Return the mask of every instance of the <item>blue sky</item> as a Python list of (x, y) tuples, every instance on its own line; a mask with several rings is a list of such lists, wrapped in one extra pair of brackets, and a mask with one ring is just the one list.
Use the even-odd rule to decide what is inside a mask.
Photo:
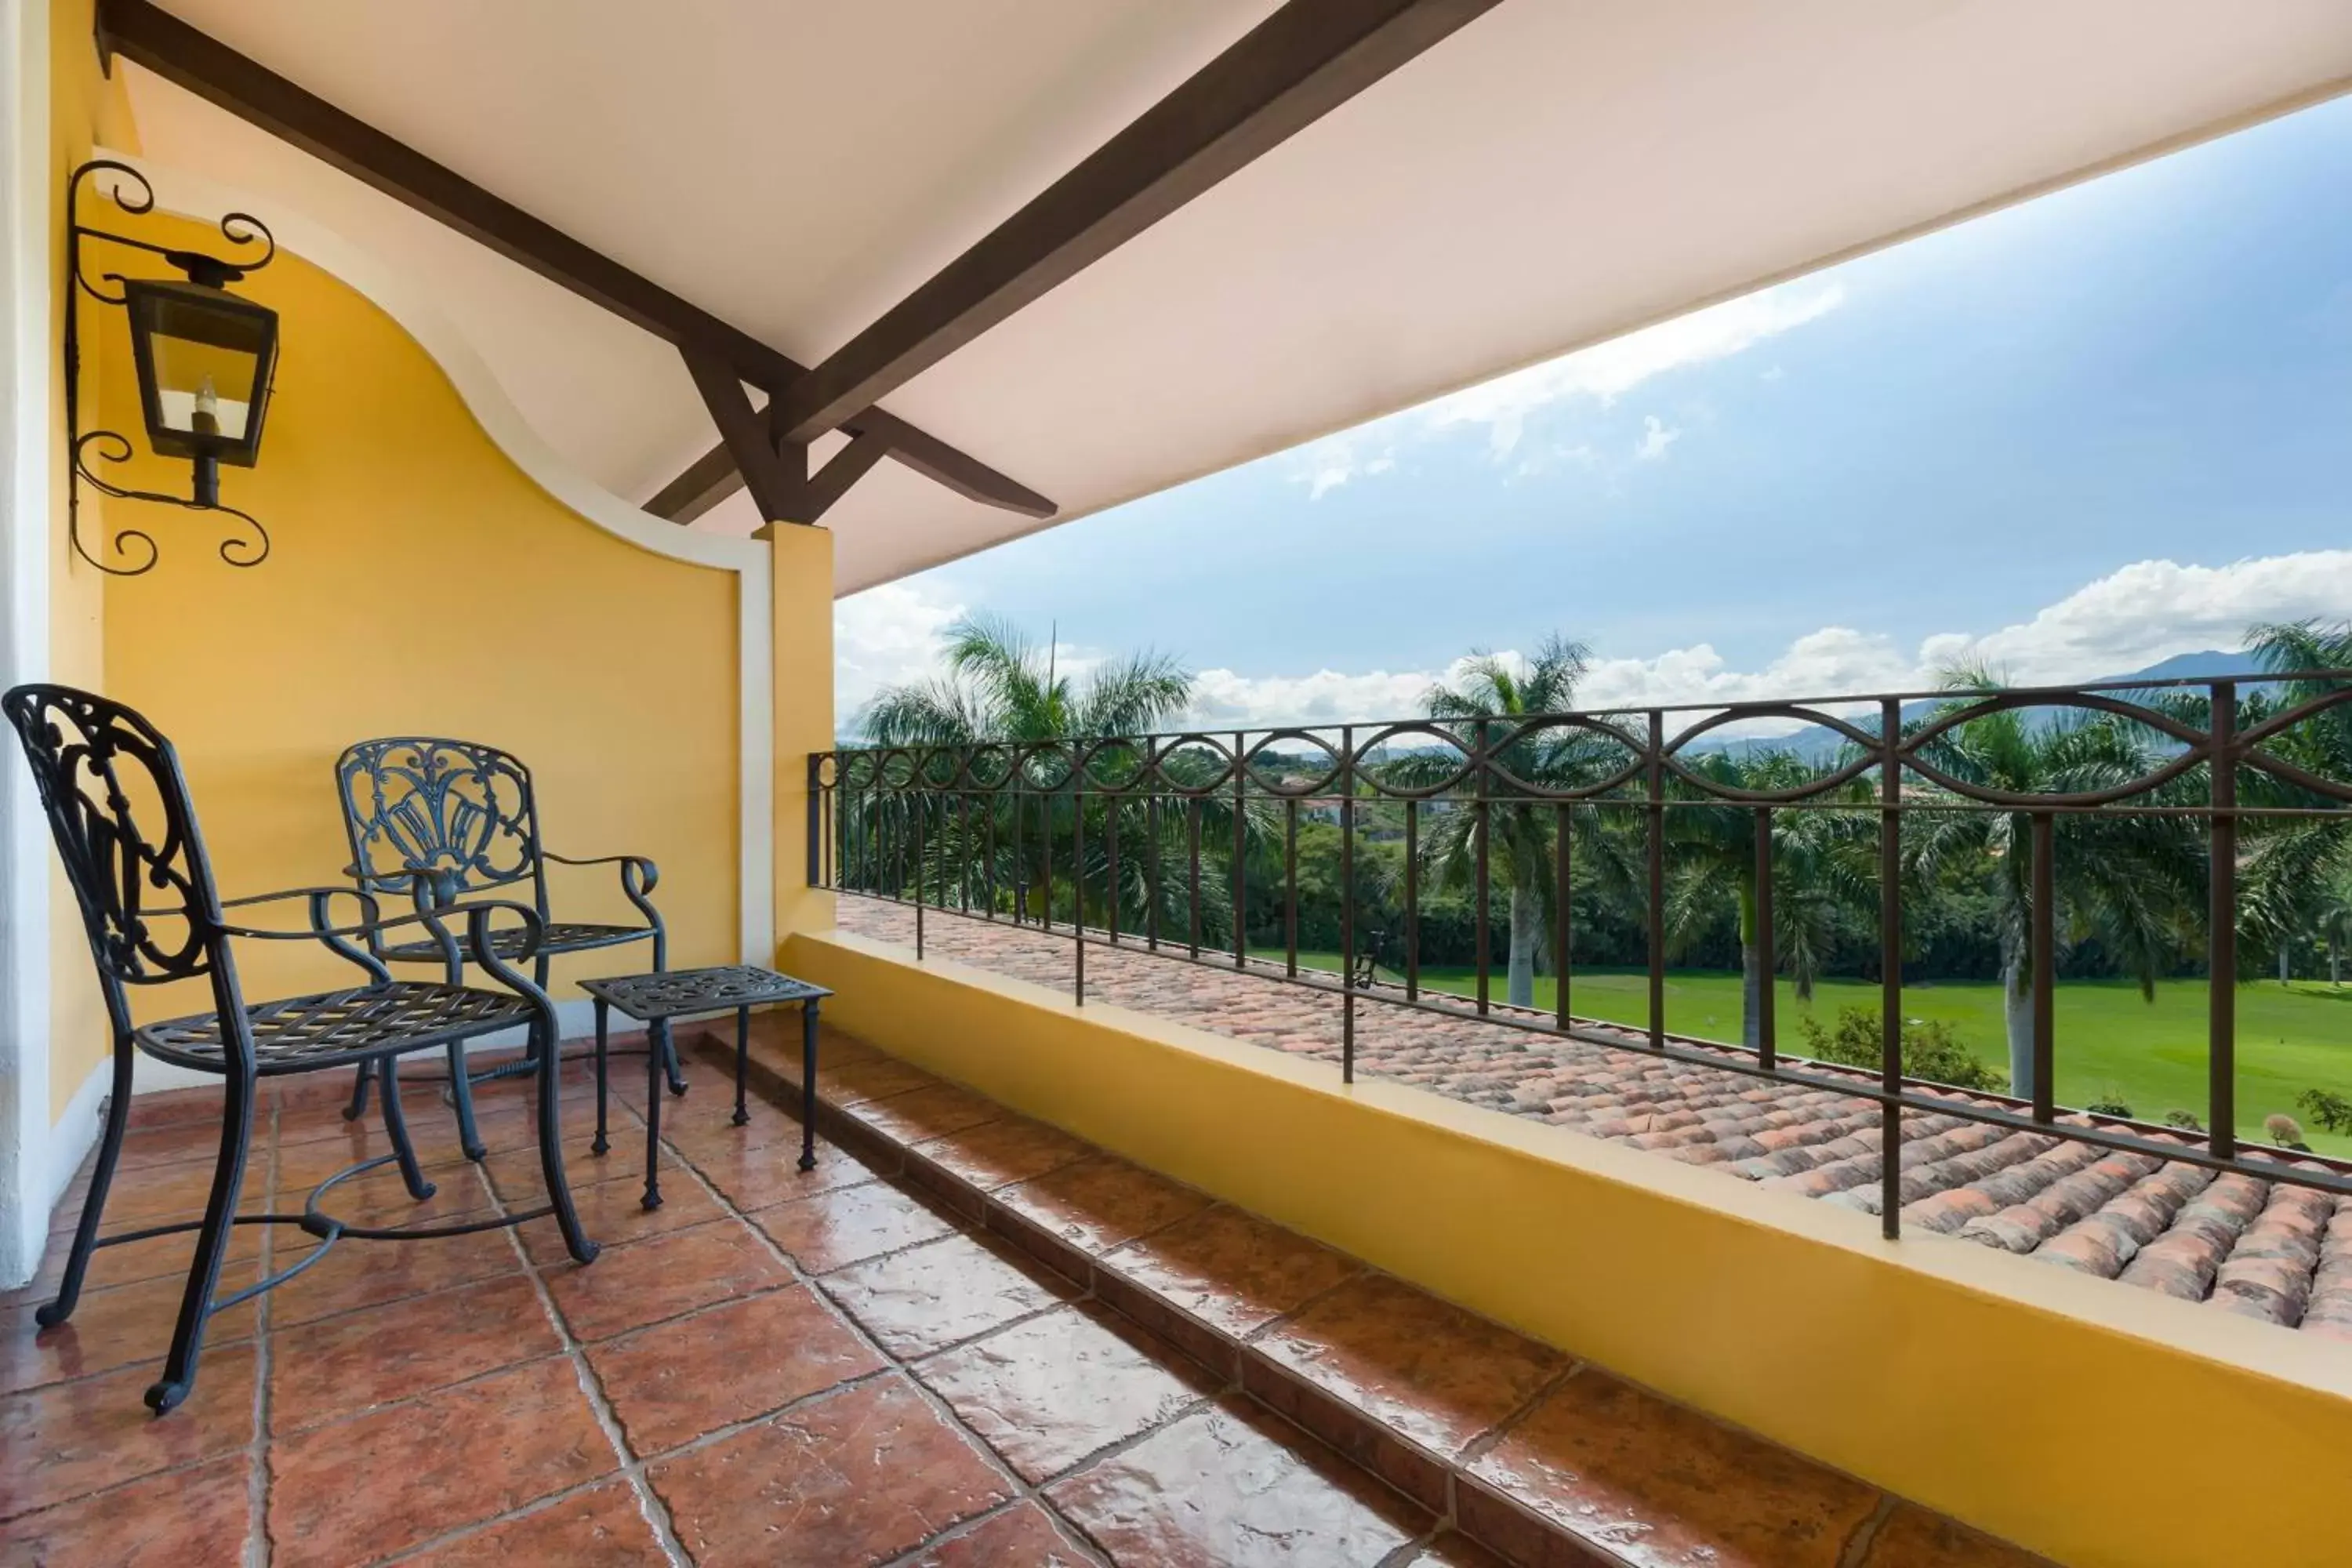
[(2093, 679), (2191, 649), (2231, 646), (2248, 619), (2352, 616), (2352, 214), (2341, 198), (2352, 164), (2352, 100), (2342, 100), (1923, 238), (842, 602), (837, 619), (844, 720), (880, 683), (924, 672), (939, 626), (966, 610), (1004, 616), (1043, 636), (1050, 622), (1075, 659), (1152, 646), (1202, 671), (1202, 717), (1224, 721), (1330, 721), (1411, 711), (1429, 680), (1470, 649), (1526, 649), (1556, 629), (1594, 647), (1586, 701), (1693, 700), (1885, 689), (1969, 657), (2032, 679)]

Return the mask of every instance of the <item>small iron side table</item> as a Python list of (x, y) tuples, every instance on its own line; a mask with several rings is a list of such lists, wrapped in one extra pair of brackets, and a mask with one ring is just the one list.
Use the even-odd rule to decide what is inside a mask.
[(746, 1097), (750, 1013), (757, 1005), (798, 1003), (803, 1006), (803, 1143), (799, 1169), (814, 1170), (819, 1004), (831, 991), (755, 965), (730, 965), (582, 981), (581, 984), (594, 1001), (596, 1032), (597, 1130), (591, 1152), (601, 1156), (607, 1151), (606, 1068), (609, 1011), (615, 1008), (647, 1027), (649, 1037), (646, 1165), (643, 1208), (659, 1208), (658, 1151), (664, 1061), (670, 1057), (672, 1020), (733, 1010), (737, 1015), (734, 1125), (749, 1122)]

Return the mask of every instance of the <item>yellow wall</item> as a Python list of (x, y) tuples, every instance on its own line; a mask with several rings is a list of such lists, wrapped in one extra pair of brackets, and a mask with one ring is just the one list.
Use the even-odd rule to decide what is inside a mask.
[[(600, 530), (541, 490), (482, 432), (435, 363), (389, 316), (327, 273), (285, 253), (238, 289), (280, 312), (281, 360), (257, 467), (223, 470), (222, 498), (263, 520), (275, 543), (266, 563), (242, 571), (220, 561), (221, 518), (148, 508), (163, 557), (153, 573), (107, 584), (104, 637), (106, 690), (143, 711), (179, 745), (225, 896), (337, 880), (347, 860), (331, 766), (349, 741), (387, 733), (446, 734), (505, 746), (532, 767), (548, 846), (573, 857), (630, 852), (657, 860), (674, 965), (731, 962), (739, 955), (739, 641), (736, 575), (651, 554)], [(307, 944), (245, 944), (239, 964), (249, 995), (352, 982), (358, 972)], [(611, 868), (555, 870), (558, 918), (635, 921)], [(640, 947), (562, 961), (558, 981), (646, 964)], [(143, 457), (127, 470), (143, 487), (185, 493), (190, 467)], [(119, 429), (142, 424), (127, 375), (111, 384), (107, 416)], [(142, 1016), (205, 1006), (199, 992), (140, 997)], [(121, 311), (112, 311), (101, 353), (128, 364)]]
[(774, 632), (773, 646), (775, 824), (774, 858), (776, 931), (779, 942), (794, 930), (827, 930), (834, 922), (834, 893), (809, 886), (807, 837), (808, 758), (834, 745), (833, 535), (821, 528), (776, 524), (761, 532), (772, 541)]
[(785, 946), (791, 972), (835, 989), (828, 1017), (906, 1059), (1326, 1241), (1614, 1372), (2078, 1568), (2200, 1568), (2226, 1561), (2306, 1566), (2346, 1561), (2342, 1507), (2352, 1493), (2352, 1362), (2340, 1346), (1937, 1237), (1884, 1244), (1871, 1218), (1394, 1084), (1339, 1085), (1338, 1070), (1100, 1004), (1079, 1010), (1055, 993), (840, 933), (795, 935)]
[[(136, 152), (138, 142), (122, 82), (101, 75), (93, 37), (93, 0), (51, 0), (51, 231), (54, 279), (63, 281), (68, 178), (99, 143)], [(55, 429), (51, 531), (50, 679), (104, 689), (103, 574), (74, 553), (69, 542), (67, 505), (68, 476), (61, 456), (65, 442), (63, 331), (67, 310), (76, 306), (72, 289), (56, 285), (53, 289), (52, 408)], [(108, 1028), (76, 904), (60, 871), (51, 866), (51, 1116), (60, 1116), (90, 1070), (106, 1054)], [(104, 394), (108, 365), (85, 348), (81, 387), (86, 407)], [(103, 538), (104, 498), (84, 493), (82, 536), (91, 542)], [(100, 201), (83, 221), (105, 224), (114, 208)], [(81, 302), (85, 331), (104, 308)]]

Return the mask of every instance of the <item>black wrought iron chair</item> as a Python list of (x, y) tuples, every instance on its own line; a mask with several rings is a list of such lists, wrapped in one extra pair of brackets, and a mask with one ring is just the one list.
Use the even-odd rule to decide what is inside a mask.
[[(302, 888), (226, 901), (220, 900), (181, 767), (171, 743), (138, 712), (97, 695), (51, 684), (13, 689), (0, 703), (20, 739), (83, 920), (111, 1025), (114, 1070), (100, 1152), (58, 1297), (35, 1313), (45, 1329), (71, 1316), (94, 1248), (194, 1229), (199, 1237), (163, 1377), (146, 1390), (145, 1402), (161, 1415), (191, 1392), (209, 1318), (305, 1270), (344, 1238), (409, 1239), (471, 1233), (554, 1215), (572, 1257), (586, 1264), (599, 1250), (582, 1230), (564, 1178), (560, 1142), (555, 1012), (545, 992), (510, 967), (539, 953), (542, 921), (534, 909), (505, 900), (442, 906), (384, 921), (372, 894), (347, 887)], [(350, 1225), (323, 1213), (320, 1201), (340, 1183), (394, 1162), (415, 1199), (432, 1196), (407, 1134), (397, 1087), (397, 1058), (520, 1026), (529, 1030), (541, 1070), (536, 1097), (539, 1143), (549, 1203), (499, 1219), (436, 1226), (393, 1227)], [(394, 1152), (345, 1168), (312, 1190), (300, 1214), (236, 1214), (259, 1079), (366, 1063), (384, 1077), (383, 1121)], [(225, 1078), (225, 1106), (218, 1159), (203, 1219), (97, 1237), (131, 1108), (133, 1051)], [(230, 939), (316, 940), (365, 972), (365, 984), (252, 1005), (242, 996)], [(423, 927), (440, 946), (456, 946), (450, 927), (462, 919), (473, 958), (504, 990), (395, 981), (372, 952), (394, 928)], [(222, 1300), (214, 1300), (232, 1225), (294, 1223), (321, 1241), (295, 1264)], [(126, 988), (201, 977), (211, 983), (211, 1012), (134, 1026)], [(308, 903), (307, 928), (278, 930), (231, 924), (226, 910), (293, 899)], [(361, 919), (337, 926), (330, 910), (335, 898), (355, 900)]]
[[(542, 931), (530, 957), (537, 985), (547, 988), (552, 957), (650, 940), (654, 972), (667, 970), (667, 931), (651, 897), (659, 879), (652, 860), (627, 855), (576, 859), (546, 851), (540, 837), (531, 776), (519, 757), (491, 746), (436, 737), (386, 737), (355, 742), (338, 759), (336, 782), (352, 858), (348, 873), (363, 892), (406, 894), (418, 910), (445, 906), (477, 893), (527, 884)], [(577, 867), (616, 866), (624, 894), (646, 919), (643, 926), (558, 922), (551, 918), (547, 863)], [(469, 1074), (461, 1042), (451, 1042), (448, 1054), (450, 1081), (463, 1149), (470, 1159), (483, 1159), (472, 1106), (471, 1085), (537, 1068), (536, 1056)], [(429, 937), (371, 948), (384, 963), (437, 963), (449, 985), (460, 984), (466, 954), (455, 941)], [(352, 1121), (364, 1113), (373, 1069), (362, 1066), (345, 1115)], [(673, 1095), (686, 1092), (682, 1070), (672, 1051), (663, 1064)], [(497, 931), (502, 960), (518, 962), (516, 931)]]

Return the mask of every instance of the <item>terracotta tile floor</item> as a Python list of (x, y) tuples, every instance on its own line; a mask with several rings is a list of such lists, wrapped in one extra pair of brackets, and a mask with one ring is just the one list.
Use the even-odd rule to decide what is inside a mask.
[[(0, 1564), (203, 1567), (208, 1563), (1144, 1565), (1601, 1563), (2008, 1568), (2035, 1561), (1650, 1395), (1281, 1230), (841, 1038), (827, 1039), (819, 1170), (797, 1173), (798, 1124), (764, 1099), (738, 1130), (721, 1075), (695, 1065), (693, 1091), (664, 1109), (664, 1207), (645, 1213), (635, 1073), (616, 1074), (613, 1153), (589, 1159), (590, 1086), (576, 1070), (564, 1089), (571, 1183), (603, 1258), (585, 1269), (568, 1261), (548, 1219), (464, 1239), (340, 1246), (315, 1268), (216, 1324), (195, 1394), (180, 1412), (152, 1420), (139, 1397), (166, 1347), (190, 1243), (174, 1237), (101, 1251), (73, 1322), (37, 1334), (30, 1311), (51, 1293), (77, 1189), (39, 1281), (0, 1298)], [(344, 1213), (483, 1216), (541, 1198), (523, 1083), (482, 1092), (486, 1166), (463, 1161), (436, 1088), (412, 1081), (404, 1096), (436, 1196), (412, 1205), (388, 1169), (338, 1190)], [(108, 1228), (130, 1229), (201, 1203), (217, 1100), (202, 1093), (142, 1100)], [(384, 1149), (380, 1126), (345, 1127), (320, 1081), (290, 1084), (267, 1110), (244, 1206), (290, 1208), (321, 1174)], [(239, 1277), (286, 1265), (310, 1244), (297, 1232), (254, 1226), (239, 1232)], [(780, 1097), (793, 1057), (780, 1027), (760, 1031), (760, 1082)]]

